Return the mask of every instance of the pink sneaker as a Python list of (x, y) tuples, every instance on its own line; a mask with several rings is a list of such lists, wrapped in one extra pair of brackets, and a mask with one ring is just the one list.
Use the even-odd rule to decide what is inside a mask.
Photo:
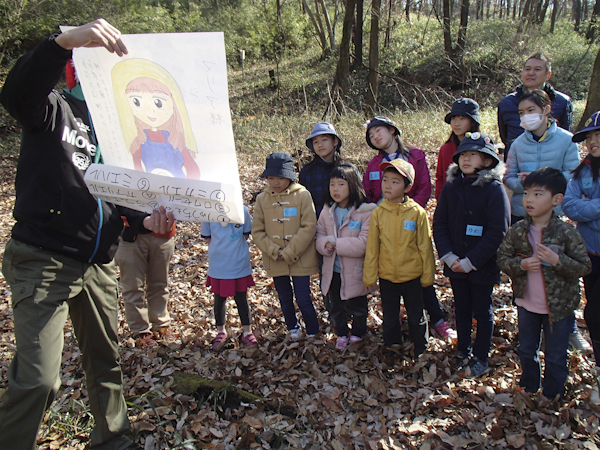
[(434, 332), (438, 334), (442, 339), (448, 338), (452, 340), (457, 340), (457, 334), (455, 330), (451, 328), (448, 322), (443, 320), (432, 326), (434, 331)]
[(337, 339), (335, 348), (340, 351), (341, 351), (345, 350), (348, 344), (349, 339), (345, 336), (341, 336), (337, 338)]

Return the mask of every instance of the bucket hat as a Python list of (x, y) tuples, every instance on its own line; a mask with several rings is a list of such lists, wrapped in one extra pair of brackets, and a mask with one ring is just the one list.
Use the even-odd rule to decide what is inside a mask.
[(477, 151), (490, 157), (495, 161), (492, 167), (494, 167), (500, 162), (500, 158), (493, 141), (489, 136), (479, 132), (472, 132), (474, 133), (467, 132), (464, 139), (463, 139), (452, 157), (453, 161), (458, 164), (459, 154), (466, 151)]
[(336, 149), (337, 151), (342, 145), (342, 140), (337, 134), (335, 129), (333, 125), (327, 122), (318, 122), (313, 128), (312, 133), (306, 139), (306, 146), (312, 151), (314, 151), (312, 140), (314, 137), (325, 134), (332, 135), (336, 137), (339, 141), (339, 144)]
[(374, 127), (379, 126), (388, 126), (394, 128), (398, 136), (401, 136), (401, 132), (400, 130), (394, 121), (384, 116), (376, 116), (371, 120), (367, 122), (366, 135), (366, 140), (368, 145), (375, 150), (380, 150), (372, 144), (369, 134), (369, 130)]
[(472, 99), (468, 98), (459, 98), (453, 102), (451, 112), (445, 116), (445, 122), (449, 124), (451, 123), (451, 118), (454, 116), (461, 116), (468, 117), (475, 121), (476, 123), (481, 124), (479, 113), (479, 106), (477, 102)]
[(587, 137), (587, 133), (590, 131), (594, 131), (600, 129), (600, 111), (596, 111), (598, 112), (593, 113), (591, 117), (585, 122), (584, 128), (573, 135), (572, 140), (574, 142), (580, 142), (584, 141)]
[(280, 152), (276, 152), (267, 156), (266, 161), (266, 168), (260, 176), (264, 178), (271, 176), (285, 178), (293, 180), (298, 179), (294, 171), (293, 159), (286, 153)]

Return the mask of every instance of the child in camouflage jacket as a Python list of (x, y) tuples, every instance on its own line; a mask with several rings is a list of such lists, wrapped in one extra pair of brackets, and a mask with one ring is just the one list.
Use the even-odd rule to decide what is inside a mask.
[(565, 383), (569, 370), (567, 363), (567, 351), (574, 318), (573, 314), (580, 301), (579, 278), (591, 272), (591, 264), (583, 238), (574, 227), (562, 221), (552, 209), (561, 203), (568, 182), (560, 171), (546, 167), (530, 173), (523, 182), (524, 187), (523, 204), (527, 213), (526, 217), (511, 227), (499, 248), (497, 262), (499, 267), (511, 277), (515, 301), (518, 307), (519, 352), (522, 368), (520, 384), (527, 392), (536, 393), (541, 385), (541, 372), (539, 356), (542, 329), (545, 341), (545, 367), (543, 385), (543, 395), (551, 399), (562, 397)]

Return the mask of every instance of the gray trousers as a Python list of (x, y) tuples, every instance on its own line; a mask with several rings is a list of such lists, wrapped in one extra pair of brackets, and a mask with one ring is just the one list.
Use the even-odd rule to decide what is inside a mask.
[(51, 404), (60, 386), (60, 370), (64, 340), (64, 324), (70, 315), (81, 353), (91, 411), (96, 422), (91, 435), (90, 448), (96, 450), (123, 450), (132, 443), (128, 436), (130, 428), (122, 387), (122, 376), (119, 363), (117, 324), (117, 287), (114, 263), (91, 265), (11, 239), (6, 245), (3, 262), (3, 274), (11, 288), (15, 338), (17, 349), (8, 371), (8, 387), (0, 401), (0, 447), (4, 450), (31, 450), (36, 448), (36, 438), (45, 411)]

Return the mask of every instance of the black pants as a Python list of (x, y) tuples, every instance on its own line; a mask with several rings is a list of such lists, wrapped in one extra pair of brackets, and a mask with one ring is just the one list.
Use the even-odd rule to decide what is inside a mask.
[(331, 302), (331, 318), (335, 331), (338, 336), (347, 336), (349, 332), (348, 319), (352, 318), (352, 335), (362, 337), (366, 334), (367, 330), (368, 301), (366, 296), (362, 296), (346, 300), (342, 300), (340, 295), (341, 285), (341, 275), (334, 271), (328, 295)]
[[(234, 299), (236, 303), (241, 322), (243, 326), (247, 326), (251, 324), (248, 301), (247, 303), (247, 290), (242, 292), (236, 292)], [(216, 294), (214, 296), (214, 311), (215, 321), (217, 326), (225, 326), (226, 308), (226, 301), (227, 297), (223, 297)]]
[(587, 302), (584, 312), (584, 316), (592, 341), (596, 365), (596, 366), (600, 366), (600, 274), (591, 273), (583, 278)]
[(383, 312), (383, 336), (385, 344), (388, 346), (402, 343), (402, 335), (400, 319), (400, 298), (404, 298), (404, 304), (407, 312), (409, 327), (409, 337), (415, 346), (415, 356), (425, 352), (427, 339), (426, 335), (427, 331), (426, 321), (423, 309), (423, 291), (419, 278), (402, 283), (393, 283), (387, 280), (380, 279), (380, 289)]

